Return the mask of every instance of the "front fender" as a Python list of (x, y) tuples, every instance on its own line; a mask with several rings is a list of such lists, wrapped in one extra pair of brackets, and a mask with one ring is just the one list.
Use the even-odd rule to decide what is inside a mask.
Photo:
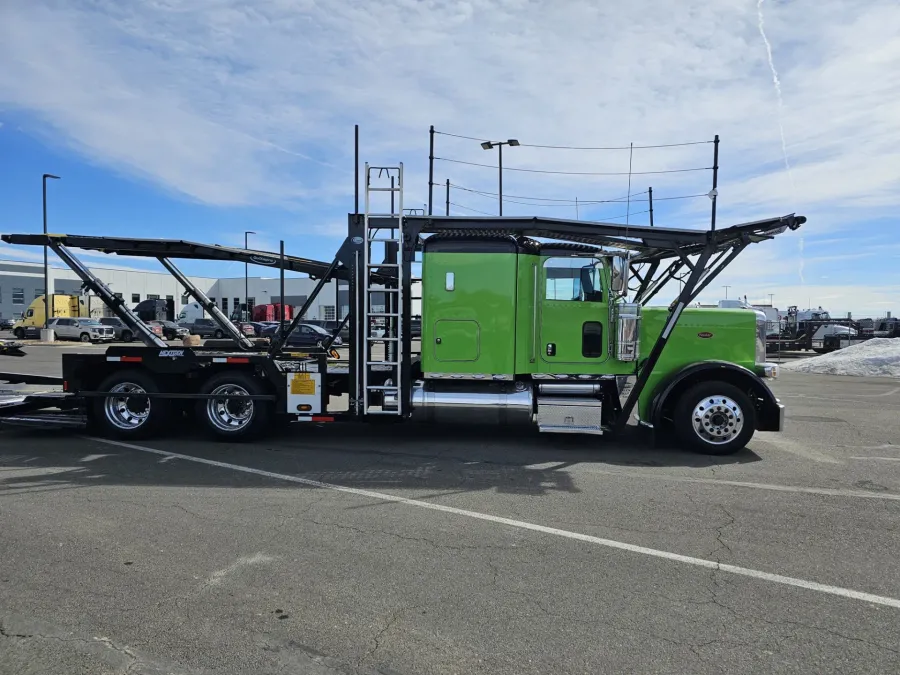
[(676, 372), (659, 385), (651, 401), (649, 418), (654, 428), (659, 429), (681, 392), (700, 381), (721, 380), (737, 386), (753, 396), (757, 412), (757, 429), (761, 431), (779, 431), (783, 430), (784, 408), (764, 380), (748, 368), (733, 363), (722, 361), (706, 361), (690, 365)]

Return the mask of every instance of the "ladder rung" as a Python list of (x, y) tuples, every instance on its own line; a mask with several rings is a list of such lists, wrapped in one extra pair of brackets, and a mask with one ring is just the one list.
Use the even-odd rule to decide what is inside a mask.
[(399, 238), (369, 238), (368, 241), (371, 242), (392, 242), (399, 243)]
[[(384, 212), (379, 213), (375, 212), (371, 212), (365, 215), (369, 218), (399, 218), (399, 214), (396, 213)], [(369, 225), (369, 227), (377, 227), (377, 229), (389, 229), (385, 225), (381, 224), (376, 226), (374, 225)]]
[(370, 317), (398, 317), (401, 315), (398, 313), (377, 313), (371, 312), (367, 315)]
[(397, 337), (381, 337), (367, 336), (366, 340), (378, 342), (389, 341), (393, 341), (391, 342), (397, 341), (401, 338)]
[(395, 263), (369, 263), (368, 266), (370, 268), (383, 268), (381, 267), (390, 268), (399, 268), (401, 264)]
[(400, 362), (377, 361), (367, 361), (366, 364), (369, 365), (395, 366), (399, 366)]
[(398, 386), (368, 386), (367, 389), (373, 391), (396, 391), (400, 390)]
[(372, 293), (383, 293), (387, 292), (394, 293), (398, 293), (401, 289), (396, 289), (384, 288), (380, 289), (374, 288), (366, 288), (367, 292)]
[(399, 416), (400, 412), (397, 410), (381, 410), (367, 409), (365, 414), (372, 415), (388, 415)]
[(397, 186), (392, 188), (390, 187), (368, 187), (367, 190), (371, 192), (400, 192), (401, 187)]

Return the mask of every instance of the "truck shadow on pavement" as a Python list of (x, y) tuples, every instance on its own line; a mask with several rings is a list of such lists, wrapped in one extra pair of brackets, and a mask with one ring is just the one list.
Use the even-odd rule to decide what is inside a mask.
[(634, 427), (614, 441), (600, 437), (545, 435), (523, 429), (482, 429), (410, 424), (373, 426), (349, 424), (296, 427), (255, 443), (216, 443), (189, 429), (176, 438), (149, 440), (135, 445), (251, 469), (246, 472), (118, 446), (68, 432), (0, 430), (0, 495), (104, 485), (315, 489), (315, 486), (251, 473), (263, 471), (349, 487), (374, 490), (413, 490), (420, 496), (485, 491), (535, 496), (557, 492), (580, 493), (573, 466), (706, 469), (712, 466), (760, 461), (760, 457), (748, 449), (729, 457), (714, 457), (692, 454), (675, 447), (653, 445), (649, 436)]

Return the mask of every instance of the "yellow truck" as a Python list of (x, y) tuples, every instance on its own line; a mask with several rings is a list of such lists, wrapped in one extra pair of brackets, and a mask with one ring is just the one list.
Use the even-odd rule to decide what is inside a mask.
[[(18, 339), (24, 339), (30, 337), (39, 337), (40, 331), (45, 325), (45, 311), (44, 296), (42, 295), (34, 299), (19, 319), (15, 323), (13, 327), (14, 336)], [(85, 315), (86, 309), (83, 299), (77, 295), (53, 294), (50, 298), (50, 317), (76, 317)]]

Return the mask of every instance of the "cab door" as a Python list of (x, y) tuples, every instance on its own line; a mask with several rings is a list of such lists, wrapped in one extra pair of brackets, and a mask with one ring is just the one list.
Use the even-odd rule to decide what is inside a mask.
[(589, 256), (562, 256), (545, 258), (542, 267), (542, 292), (540, 302), (540, 341), (538, 348), (545, 372), (591, 372), (583, 366), (599, 364), (607, 360), (609, 355), (609, 304), (608, 291), (604, 283), (606, 277), (602, 260)]

